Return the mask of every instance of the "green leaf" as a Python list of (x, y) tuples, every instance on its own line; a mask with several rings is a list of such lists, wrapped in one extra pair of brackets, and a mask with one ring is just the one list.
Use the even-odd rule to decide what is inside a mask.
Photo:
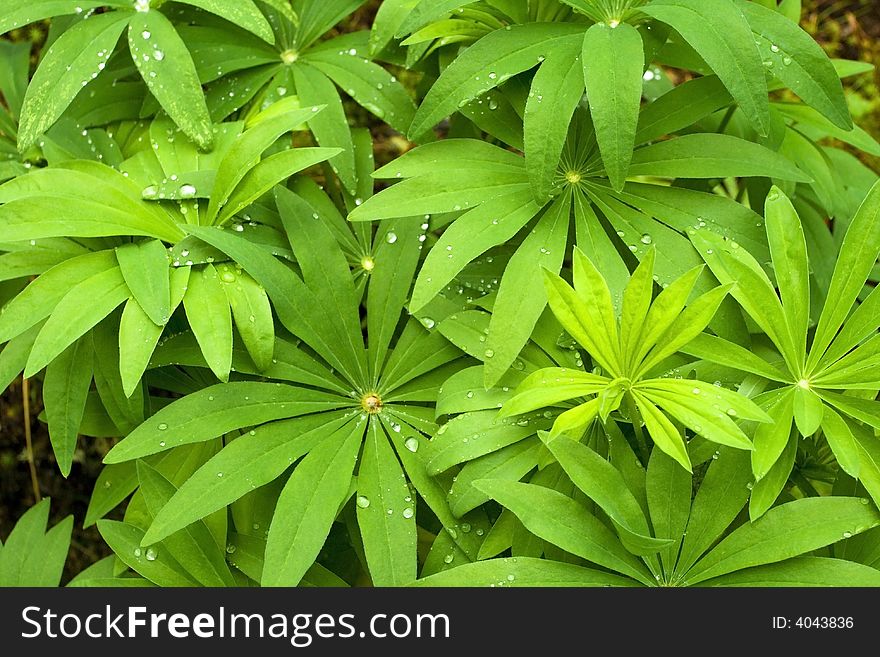
[(529, 557), (494, 559), (466, 564), (418, 580), (414, 585), (428, 587), (495, 587), (500, 585), (507, 587), (546, 587), (637, 586), (634, 580), (605, 572), (574, 565)]
[(9, 0), (5, 4), (3, 15), (0, 19), (0, 33), (6, 33), (32, 23), (38, 22), (52, 17), (79, 14), (86, 10), (91, 10), (108, 3), (101, 0), (86, 0), (82, 2), (78, 0), (40, 0), (36, 2), (29, 0)]
[(119, 463), (161, 452), (180, 445), (207, 441), (234, 430), (275, 420), (338, 408), (351, 402), (332, 394), (276, 383), (248, 382), (234, 382), (211, 386), (190, 394), (163, 408), (111, 449), (104, 459), (104, 463)]
[(693, 502), (685, 536), (675, 571), (677, 580), (715, 543), (743, 508), (749, 496), (748, 484), (753, 482), (748, 453), (741, 450), (721, 448), (713, 455), (712, 460)]
[(393, 75), (377, 64), (356, 55), (351, 55), (351, 51), (366, 50), (364, 31), (332, 39), (304, 55), (303, 60), (327, 76), (364, 108), (397, 130), (405, 131), (411, 123), (415, 113), (415, 107), (406, 89)]
[(266, 149), (278, 140), (282, 135), (295, 129), (313, 116), (320, 113), (320, 108), (302, 108), (294, 99), (285, 99), (272, 106), (273, 113), (258, 122), (243, 133), (235, 140), (219, 164), (208, 210), (208, 219), (214, 224), (219, 211), (239, 185), (245, 176)]
[(641, 417), (645, 422), (645, 426), (656, 446), (679, 463), (687, 472), (692, 472), (692, 467), (685, 443), (680, 432), (664, 413), (646, 396), (635, 391), (633, 395)]
[(639, 7), (641, 11), (675, 29), (700, 55), (722, 81), (760, 135), (768, 135), (770, 121), (767, 83), (761, 57), (754, 40), (752, 30), (739, 8), (727, 0), (655, 0), (647, 6)]
[(810, 436), (818, 430), (821, 425), (825, 406), (819, 396), (811, 390), (798, 386), (794, 388), (793, 403), (793, 410), (795, 422), (799, 432), (804, 436)]
[(880, 524), (880, 516), (875, 509), (858, 498), (837, 497), (799, 499), (771, 509), (758, 520), (740, 527), (730, 534), (686, 573), (685, 582), (690, 585), (746, 568), (776, 562), (813, 551), (867, 530)]
[(73, 519), (71, 515), (46, 533), (46, 527), (49, 515), (50, 501), (46, 497), (25, 512), (15, 524), (0, 552), (0, 587), (55, 587), (59, 585), (69, 546)]
[(635, 138), (635, 144), (643, 144), (680, 131), (693, 125), (702, 119), (731, 104), (732, 98), (718, 77), (714, 75), (706, 75), (684, 82), (652, 102), (644, 106), (639, 114), (638, 127)]
[[(765, 221), (777, 284), (781, 298), (784, 312), (797, 348), (796, 354), (805, 354), (808, 327), (810, 318), (810, 292), (809, 269), (805, 237), (797, 212), (789, 200), (779, 188), (774, 187), (768, 194), (765, 209)], [(803, 365), (803, 356), (799, 362)]]
[(93, 357), (90, 343), (79, 340), (70, 346), (48, 365), (44, 379), (42, 393), (53, 451), (60, 470), (65, 477), (69, 475), (73, 460), (80, 425), (84, 414), (88, 392), (91, 386)]
[(408, 218), (400, 220), (390, 220), (380, 225), (376, 234), (372, 256), (373, 268), (370, 272), (367, 294), (367, 330), (371, 372), (374, 377), (380, 373), (399, 322), (402, 309), (406, 303), (420, 258), (419, 248), (415, 245), (424, 234), (420, 225)]
[[(58, 120), (80, 91), (100, 73), (113, 52), (119, 38), (132, 16), (124, 12), (108, 12), (76, 23), (66, 31), (50, 46), (27, 89), (21, 113), (21, 121), (18, 137), (20, 151), (24, 152), (36, 143), (40, 135), (44, 133)], [(27, 18), (38, 19), (33, 10), (33, 3), (28, 3)], [(97, 4), (87, 2), (76, 5), (86, 8)], [(53, 10), (61, 8), (56, 5)]]
[(324, 221), (315, 218), (307, 203), (291, 192), (280, 187), (275, 190), (275, 199), (286, 231), (303, 276), (303, 280), (317, 297), (326, 299), (335, 310), (326, 321), (336, 323), (341, 341), (335, 348), (362, 378), (366, 372), (365, 354), (358, 313), (358, 300), (348, 264), (334, 237)]
[(727, 285), (715, 288), (697, 298), (688, 304), (685, 310), (676, 318), (665, 332), (658, 338), (658, 342), (647, 355), (637, 371), (636, 377), (639, 377), (661, 363), (670, 356), (676, 353), (701, 333), (712, 320), (725, 297), (733, 286)]
[(365, 429), (363, 421), (357, 420), (339, 429), (310, 451), (294, 471), (280, 495), (269, 531), (266, 548), (264, 569), (261, 584), (265, 586), (295, 586), (314, 562), (326, 539), (341, 504), (348, 497), (352, 473)]
[(174, 122), (180, 127), (183, 132), (204, 150), (210, 149), (213, 143), (212, 123), (198, 76), (189, 51), (170, 21), (159, 11), (135, 12), (130, 18), (128, 38), (132, 59), (151, 93)]
[(25, 376), (29, 377), (39, 371), (59, 355), (70, 345), (97, 324), (128, 298), (129, 292), (118, 267), (113, 267), (95, 275), (72, 287), (54, 309), (38, 335), (31, 351), (25, 371)]
[[(708, 440), (740, 449), (749, 450), (754, 448), (746, 434), (740, 429), (725, 409), (736, 410), (736, 406), (730, 405), (731, 400), (729, 396), (712, 405), (719, 408), (709, 408), (699, 395), (694, 395), (691, 390), (671, 389), (666, 386), (673, 380), (663, 379), (654, 379), (640, 385), (635, 389), (644, 397), (660, 407), (667, 413), (683, 424)], [(683, 382), (686, 385), (693, 384), (693, 389), (703, 390), (715, 387), (698, 381)], [(708, 392), (705, 397), (711, 397)]]
[(599, 520), (578, 503), (561, 493), (542, 486), (499, 480), (483, 480), (474, 482), (474, 486), (486, 493), (515, 514), (529, 531), (568, 552), (648, 585), (653, 584), (653, 578), (646, 571), (645, 566), (624, 548), (613, 533)]
[(782, 454), (789, 442), (794, 410), (794, 391), (790, 389), (778, 395), (774, 403), (767, 410), (772, 422), (759, 425), (755, 430), (754, 437), (754, 450), (751, 457), (752, 461), (752, 469), (757, 479), (761, 480), (770, 470)]
[(240, 0), (234, 3), (229, 3), (222, 0), (177, 0), (178, 2), (198, 7), (221, 17), (233, 24), (255, 34), (268, 43), (275, 43), (275, 38), (271, 26), (252, 0)]
[(157, 542), (191, 523), (231, 504), (256, 488), (276, 480), (291, 464), (348, 422), (353, 417), (351, 413), (336, 412), (328, 414), (317, 414), (263, 425), (229, 443), (188, 478), (170, 500), (156, 515), (144, 539), (149, 543)]
[(539, 212), (540, 206), (534, 202), (531, 190), (523, 185), (521, 189), (483, 204), (461, 215), (444, 233), (425, 259), (416, 282), (410, 306), (410, 312), (417, 312), (429, 302), (471, 261), (493, 247), (508, 241), (521, 230), (524, 225)]
[(595, 395), (608, 386), (611, 380), (606, 377), (574, 369), (558, 368), (544, 368), (529, 375), (517, 388), (514, 396), (505, 402), (499, 414), (500, 418), (529, 412), (575, 398)]
[(653, 276), (656, 248), (652, 247), (641, 261), (624, 290), (623, 295), (620, 324), (620, 348), (624, 367), (628, 371), (636, 365), (635, 359), (652, 301), (654, 283)]
[(332, 3), (328, 3), (321, 0), (294, 0), (292, 6), (300, 22), (294, 39), (296, 48), (305, 49), (344, 18), (352, 13), (366, 1), (364, 0), (339, 0)]
[[(258, 370), (265, 371), (271, 367), (274, 352), (275, 338), (274, 322), (269, 299), (262, 287), (244, 271), (236, 271), (228, 265), (221, 265), (219, 269), (220, 277), (237, 329), (247, 350)], [(235, 282), (227, 282), (224, 277), (232, 278)]]
[(834, 558), (805, 556), (793, 558), (777, 563), (745, 569), (702, 582), (700, 586), (743, 587), (870, 587), (880, 586), (880, 574), (876, 569), (854, 562)]
[[(550, 307), (564, 329), (587, 350), (610, 375), (621, 371), (618, 354), (617, 322), (611, 302), (610, 293), (604, 280), (595, 268), (590, 265), (584, 267), (584, 281), (577, 293), (558, 276), (545, 271), (545, 283)], [(582, 261), (587, 261), (586, 256), (581, 256)], [(594, 285), (586, 287), (588, 281)], [(601, 327), (598, 331), (593, 327)]]
[(690, 512), (692, 487), (692, 480), (685, 469), (681, 468), (675, 460), (667, 456), (660, 450), (653, 450), (648, 464), (646, 480), (646, 491), (651, 524), (656, 536), (673, 539), (673, 543), (659, 552), (665, 573), (672, 573), (678, 556), (678, 552), (685, 532)]
[(544, 442), (575, 485), (605, 512), (617, 528), (623, 545), (631, 552), (638, 555), (647, 555), (669, 546), (670, 541), (665, 538), (655, 538), (651, 536), (650, 528), (640, 505), (627, 486), (620, 472), (612, 464), (584, 445), (568, 438), (563, 437)]
[(825, 305), (819, 318), (807, 365), (809, 370), (820, 363), (825, 352), (849, 314), (869, 275), (877, 260), (877, 254), (880, 249), (880, 181), (873, 186), (850, 224), (841, 246)]
[(613, 188), (619, 192), (623, 187), (632, 157), (643, 85), (644, 51), (642, 39), (637, 29), (625, 22), (613, 27), (604, 23), (596, 23), (586, 32), (582, 49), (582, 61), (585, 83), (598, 144), (609, 180)]
[(582, 67), (579, 61), (580, 45), (576, 40), (561, 42), (553, 49), (549, 51), (533, 79), (524, 114), (524, 145), (526, 157), (526, 166), (538, 203), (544, 203), (550, 198), (572, 116), (583, 96)]
[(316, 148), (298, 148), (277, 153), (266, 158), (246, 173), (241, 182), (231, 195), (219, 215), (218, 221), (223, 222), (246, 208), (278, 184), (283, 182), (292, 175), (331, 158), (339, 153), (339, 149)]
[(160, 240), (149, 240), (147, 241), (130, 243), (116, 248), (116, 255), (122, 275), (131, 293), (143, 310), (156, 325), (162, 326), (168, 321), (170, 314), (169, 304), (170, 300), (169, 261), (167, 251)]
[(128, 523), (109, 520), (98, 520), (97, 526), (102, 538), (124, 564), (156, 585), (164, 587), (193, 587), (197, 583), (189, 577), (167, 550), (154, 548), (142, 549), (141, 544), (144, 533), (140, 528)]
[[(184, 529), (164, 539), (158, 550), (167, 550), (200, 585), (218, 587), (234, 586), (234, 581), (225, 560), (225, 552), (215, 541), (205, 522), (198, 521), (191, 524)], [(137, 467), (140, 490), (146, 502), (150, 515), (155, 516), (177, 492), (177, 488), (157, 470), (143, 461), (139, 461)], [(141, 544), (149, 549), (153, 542), (145, 540)]]
[(329, 160), (333, 169), (349, 192), (355, 192), (357, 188), (357, 177), (355, 167), (354, 149), (351, 133), (341, 99), (333, 82), (321, 72), (306, 64), (291, 67), (297, 93), (301, 104), (326, 107), (309, 120), (309, 127), (319, 145), (325, 148), (340, 148), (341, 152)]
[(401, 467), (384, 431), (380, 430), (379, 422), (370, 422), (358, 472), (357, 489), (357, 519), (363, 540), (366, 559), (371, 579), (375, 586), (401, 586), (414, 581), (417, 576), (415, 503)]
[(543, 285), (541, 269), (558, 274), (563, 263), (569, 229), (571, 204), (569, 195), (565, 195), (550, 206), (508, 262), (504, 272), (493, 308), (486, 348), (494, 352), (494, 356), (486, 361), (484, 384), (488, 387), (494, 385), (507, 371), (527, 342), (547, 303), (547, 294)]
[[(121, 382), (126, 396), (131, 396), (148, 366), (163, 332), (163, 327), (153, 322), (135, 299), (131, 298), (127, 301), (120, 320), (119, 331), (119, 357)], [(190, 276), (191, 267), (180, 267), (171, 270), (169, 286), (171, 290), (169, 313), (179, 305), (184, 295)]]
[(183, 301), (189, 323), (210, 368), (221, 381), (228, 380), (232, 359), (232, 323), (229, 305), (225, 291), (216, 268), (209, 263), (192, 272)]
[(810, 178), (786, 158), (763, 146), (727, 134), (696, 133), (658, 142), (639, 149), (633, 155), (629, 175), (639, 175), (703, 179), (710, 178), (743, 177), (768, 177), (799, 182), (811, 182)]
[(556, 48), (568, 42), (581, 42), (583, 27), (575, 24), (559, 23), (529, 23), (522, 25), (511, 25), (509, 29), (492, 31), (468, 48), (448, 66), (431, 88), (417, 112), (409, 131), (409, 136), (415, 139), (426, 133), (436, 124), (469, 101), (501, 84), (511, 77), (535, 67), (551, 52), (555, 52)]
[(730, 367), (775, 381), (782, 382), (788, 382), (791, 377), (744, 347), (715, 336), (705, 333), (698, 336), (680, 349), (681, 352), (701, 359)]
[(775, 504), (781, 493), (785, 490), (792, 472), (797, 455), (799, 437), (791, 433), (791, 418), (788, 416), (786, 425), (788, 437), (782, 453), (776, 460), (772, 467), (754, 484), (749, 501), (749, 514), (750, 520), (756, 520)]
[(737, 5), (743, 13), (759, 41), (758, 48), (764, 61), (772, 62), (771, 73), (799, 96), (804, 102), (818, 110), (842, 130), (852, 130), (853, 124), (839, 77), (827, 55), (815, 40), (797, 24), (776, 11), (762, 7), (756, 3), (737, 0)]
[(847, 422), (831, 408), (825, 406), (822, 418), (822, 429), (828, 443), (838, 463), (843, 470), (852, 477), (858, 479), (860, 468), (860, 450), (853, 433)]

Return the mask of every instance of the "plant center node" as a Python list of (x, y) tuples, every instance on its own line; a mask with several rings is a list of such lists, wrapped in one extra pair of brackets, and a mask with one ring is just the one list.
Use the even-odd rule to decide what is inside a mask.
[(298, 60), (299, 54), (295, 49), (288, 49), (281, 53), (281, 59), (285, 65), (290, 65), (294, 63)]
[(582, 178), (580, 172), (576, 171), (567, 171), (564, 176), (567, 182), (571, 184), (576, 184), (580, 182)]
[(372, 257), (366, 255), (361, 261), (361, 267), (367, 272), (371, 272), (375, 266), (375, 262)]
[(809, 390), (810, 388), (810, 382), (806, 379), (802, 379), (800, 380), (799, 380), (797, 385), (801, 388), (805, 390)]
[(382, 409), (383, 403), (380, 397), (375, 393), (370, 393), (363, 396), (361, 400), (361, 405), (364, 411), (370, 414), (378, 414)]

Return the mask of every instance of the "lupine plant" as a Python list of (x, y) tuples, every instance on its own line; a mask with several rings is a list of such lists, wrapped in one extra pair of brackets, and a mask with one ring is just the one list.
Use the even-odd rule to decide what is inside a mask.
[[(880, 361), (877, 356), (880, 182), (856, 154), (880, 154), (880, 143), (852, 121), (842, 81), (871, 71), (868, 64), (830, 59), (799, 25), (799, 0), (178, 0), (12, 0), (0, 8), (0, 33), (48, 19), (49, 36), (32, 66), (29, 42), (0, 41), (0, 386), (23, 377), (38, 388), (57, 470), (74, 478), (78, 448), (97, 438), (111, 439), (84, 518), (66, 519), (47, 532), (48, 501), (27, 512), (0, 548), (0, 584), (58, 586), (73, 522), (96, 529), (112, 555), (64, 580), (72, 586), (880, 586)], [(391, 158), (373, 142), (390, 134), (402, 148)]]

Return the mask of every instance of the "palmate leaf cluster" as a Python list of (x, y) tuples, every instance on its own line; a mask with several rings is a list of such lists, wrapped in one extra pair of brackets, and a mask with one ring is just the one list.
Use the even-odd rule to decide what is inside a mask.
[[(800, 2), (728, 0), (396, 0), (98, 1), (15, 0), (0, 10), (0, 31), (51, 18), (49, 40), (32, 71), (29, 45), (0, 42), (0, 305), (0, 386), (20, 376), (39, 379), (55, 461), (63, 476), (76, 477), (77, 446), (96, 437), (114, 438), (85, 515), (114, 553), (72, 579), (73, 586), (620, 585), (665, 586), (880, 585), (880, 490), (877, 257), (880, 250), (880, 182), (851, 152), (880, 153), (880, 143), (852, 123), (841, 80), (870, 71), (870, 65), (830, 59), (798, 25)], [(25, 514), (0, 551), (0, 578), (11, 584), (58, 585), (71, 519), (45, 532), (48, 502)], [(410, 138), (415, 147), (376, 168), (372, 135), (391, 129)], [(340, 29), (353, 13), (375, 8), (369, 31)]]

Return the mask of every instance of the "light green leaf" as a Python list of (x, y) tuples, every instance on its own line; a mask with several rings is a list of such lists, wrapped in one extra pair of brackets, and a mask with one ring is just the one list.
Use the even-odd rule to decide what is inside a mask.
[(752, 454), (752, 469), (757, 479), (761, 480), (770, 470), (780, 457), (788, 444), (790, 435), (794, 410), (793, 404), (794, 398), (794, 391), (790, 389), (779, 394), (772, 406), (766, 410), (773, 422), (760, 424), (756, 429), (753, 437), (755, 449)]
[(170, 314), (169, 304), (170, 300), (169, 261), (167, 252), (163, 244), (158, 240), (129, 243), (116, 248), (116, 255), (122, 275), (131, 293), (142, 309), (156, 325), (163, 326), (168, 321)]
[(209, 263), (192, 272), (183, 301), (189, 323), (210, 368), (221, 381), (228, 380), (232, 359), (232, 323), (229, 305), (225, 291), (216, 268)]
[(24, 376), (31, 376), (42, 369), (76, 340), (101, 321), (128, 298), (129, 291), (118, 267), (113, 267), (92, 276), (73, 286), (55, 307), (51, 315), (40, 331), (29, 356)]
[(692, 467), (685, 443), (680, 432), (664, 413), (645, 395), (634, 391), (632, 394), (647, 430), (657, 447), (675, 460), (689, 472), (692, 472)]

